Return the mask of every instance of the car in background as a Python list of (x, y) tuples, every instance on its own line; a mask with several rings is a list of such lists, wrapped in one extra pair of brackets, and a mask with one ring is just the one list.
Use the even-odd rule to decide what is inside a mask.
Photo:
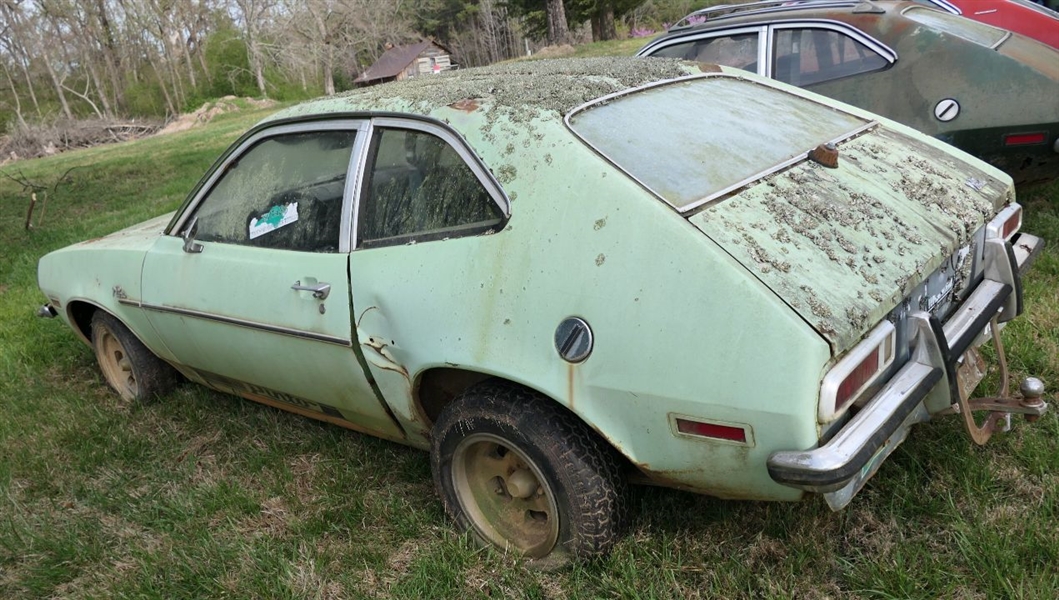
[(1059, 176), (1059, 51), (1020, 35), (911, 2), (790, 2), (768, 1), (708, 8), (693, 13), (638, 51), (639, 56), (674, 57), (736, 67), (810, 90), (891, 118), (960, 148), (1004, 170), (1019, 184), (1050, 181)]
[(178, 373), (210, 388), (429, 451), (435, 487), (449, 516), (477, 542), (509, 550), (545, 566), (604, 553), (620, 538), (627, 482), (651, 483), (729, 498), (788, 501), (819, 492), (836, 511), (847, 504), (916, 424), (958, 408), (974, 441), (983, 442), (1010, 413), (1038, 416), (1045, 409), (1040, 382), (1024, 381), (1022, 395), (975, 400), (970, 396), (986, 369), (976, 348), (1023, 311), (1021, 281), (1043, 241), (1021, 230), (1021, 210), (1007, 175), (943, 143), (862, 110), (737, 70), (683, 61), (627, 58), (516, 62), (381, 85), (286, 108), (250, 130), (221, 156), (175, 213), (47, 254), (39, 261), (38, 282), (47, 300), (39, 315), (60, 318), (95, 353), (106, 382), (129, 401), (165, 394)]
[(1059, 13), (1047, 7), (1029, 0), (914, 0), (920, 3), (977, 21), (985, 23), (1035, 39), (1054, 48), (1059, 48)]

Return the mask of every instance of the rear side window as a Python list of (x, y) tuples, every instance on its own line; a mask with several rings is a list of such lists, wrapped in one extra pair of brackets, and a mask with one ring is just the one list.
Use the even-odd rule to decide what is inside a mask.
[(953, 35), (980, 45), (992, 48), (1001, 42), (1009, 33), (1005, 31), (987, 24), (945, 12), (916, 6), (908, 9), (902, 13), (906, 18), (930, 27), (941, 32)]
[(780, 81), (802, 87), (882, 69), (889, 65), (888, 61), (860, 42), (840, 32), (825, 29), (807, 28), (803, 29), (777, 29), (774, 38), (774, 56), (772, 77)]
[(399, 129), (378, 129), (373, 137), (371, 149), (371, 165), (363, 190), (358, 222), (358, 246), (365, 247), (391, 245), (481, 233), (499, 225), (504, 217), (503, 212), (469, 166), (455, 149), (439, 137), (423, 131)]
[(758, 63), (758, 33), (746, 33), (727, 36), (722, 36), (695, 40), (665, 47), (651, 54), (654, 57), (663, 57), (684, 59), (733, 67), (757, 73)]

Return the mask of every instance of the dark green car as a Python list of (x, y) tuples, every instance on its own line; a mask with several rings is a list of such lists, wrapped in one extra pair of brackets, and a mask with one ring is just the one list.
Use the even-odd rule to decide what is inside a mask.
[(789, 83), (871, 111), (913, 127), (983, 159), (1009, 173), (1018, 184), (1048, 181), (1059, 177), (1059, 51), (1034, 40), (1007, 31), (910, 2), (761, 2), (705, 9), (688, 15), (667, 33), (641, 49), (638, 56), (675, 57), (736, 67)]

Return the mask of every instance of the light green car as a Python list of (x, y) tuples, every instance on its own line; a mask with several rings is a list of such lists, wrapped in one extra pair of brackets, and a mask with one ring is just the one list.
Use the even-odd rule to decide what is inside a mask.
[(178, 373), (209, 387), (429, 451), (434, 480), (448, 514), (476, 539), (548, 564), (605, 553), (620, 536), (627, 483), (654, 483), (729, 498), (792, 500), (820, 492), (835, 509), (845, 506), (916, 423), (958, 411), (978, 442), (1005, 423), (1005, 414), (1042, 414), (1042, 383), (1027, 379), (1018, 396), (970, 400), (984, 367), (975, 348), (1022, 311), (1020, 277), (1043, 242), (1020, 231), (1021, 215), (1009, 176), (957, 150), (878, 116), (740, 71), (666, 59), (517, 62), (375, 87), (286, 109), (249, 131), (219, 159), (176, 213), (46, 255), (39, 263), (39, 285), (49, 300), (39, 314), (60, 317), (95, 351), (108, 383), (128, 400), (164, 394)]

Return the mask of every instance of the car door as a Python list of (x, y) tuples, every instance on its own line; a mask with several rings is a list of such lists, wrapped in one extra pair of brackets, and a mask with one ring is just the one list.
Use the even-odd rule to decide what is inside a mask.
[(482, 290), (493, 275), (495, 263), (482, 257), (497, 257), (510, 207), (498, 184), (456, 135), (440, 125), (408, 119), (374, 118), (364, 178), (355, 217), (355, 248), (350, 256), (350, 272), (358, 340), (371, 374), (395, 415), (404, 423), (412, 444), (425, 441), (424, 417), (417, 413), (413, 397), (416, 377), (423, 369), (436, 366), (457, 366), (452, 362), (491, 319), (482, 304)]
[(357, 160), (362, 154), (365, 122), (352, 120), (279, 125), (254, 133), (223, 161), (178, 219), (172, 231), (188, 235), (186, 240), (174, 235), (162, 236), (144, 259), (141, 301), (149, 320), (188, 374), (218, 389), (386, 437), (400, 438), (403, 434), (370, 383), (354, 342), (348, 274), (349, 227)]

